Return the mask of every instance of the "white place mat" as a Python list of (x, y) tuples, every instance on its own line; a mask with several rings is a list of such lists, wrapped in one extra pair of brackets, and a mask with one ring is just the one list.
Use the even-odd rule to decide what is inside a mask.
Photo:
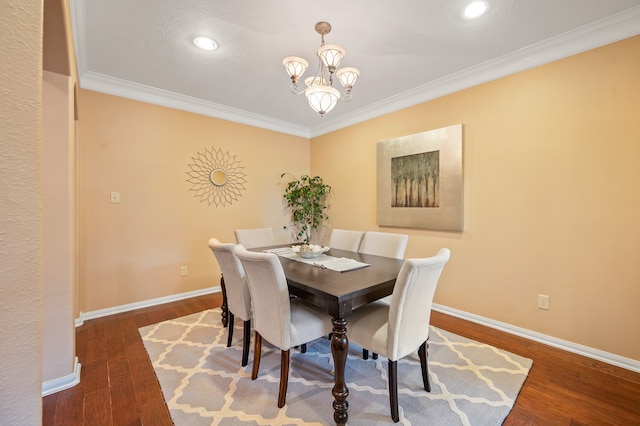
[(339, 272), (345, 272), (370, 266), (370, 264), (357, 261), (358, 260), (342, 257), (335, 257), (324, 254), (312, 259), (304, 258), (300, 256), (289, 247), (283, 247), (285, 248), (266, 249), (265, 252), (275, 253), (279, 256), (304, 263), (310, 264), (314, 266)]

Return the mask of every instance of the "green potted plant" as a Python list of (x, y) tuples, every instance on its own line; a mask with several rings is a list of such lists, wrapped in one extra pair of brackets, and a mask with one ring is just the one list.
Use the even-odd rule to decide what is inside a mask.
[(286, 202), (287, 207), (291, 213), (296, 240), (306, 244), (310, 244), (312, 239), (312, 232), (317, 231), (323, 226), (328, 217), (326, 213), (328, 197), (331, 191), (331, 186), (324, 183), (322, 178), (318, 176), (312, 177), (305, 175), (299, 179), (288, 173), (282, 173), (281, 178), (288, 174), (294, 179), (286, 184), (283, 196)]

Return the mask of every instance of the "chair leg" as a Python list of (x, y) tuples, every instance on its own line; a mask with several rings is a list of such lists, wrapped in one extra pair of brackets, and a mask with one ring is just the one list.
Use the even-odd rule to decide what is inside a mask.
[(419, 347), (418, 353), (420, 358), (422, 374), (423, 380), (424, 390), (430, 393), (431, 389), (428, 371), (427, 349), (428, 345), (426, 341)]
[(256, 331), (254, 341), (254, 355), (252, 375), (252, 380), (255, 380), (257, 378), (259, 369), (260, 362), (261, 348), (261, 342), (262, 338), (260, 334)]
[(395, 361), (388, 360), (389, 391), (389, 395), (391, 414), (393, 421), (397, 423), (399, 420), (398, 395), (397, 390), (397, 362)]
[(242, 363), (242, 367), (247, 366), (248, 362), (249, 348), (250, 342), (251, 324), (251, 320), (244, 320), (244, 333), (243, 344)]
[[(364, 360), (367, 360), (369, 357), (369, 352), (367, 349), (363, 349), (363, 354), (362, 356)], [(372, 352), (372, 359), (377, 360), (378, 358), (378, 354), (374, 352)]]
[(229, 310), (228, 315), (228, 334), (227, 347), (230, 347), (232, 343), (233, 334), (234, 326), (234, 315)]
[(278, 401), (278, 407), (281, 408), (285, 405), (286, 400), (286, 396), (288, 384), (289, 367), (290, 355), (290, 350), (281, 350), (281, 368), (280, 381)]
[(222, 300), (221, 311), (221, 320), (223, 327), (227, 328), (228, 324), (228, 313), (229, 315), (228, 308), (226, 290), (224, 279), (224, 278), (221, 274), (220, 285), (222, 290), (223, 302)]

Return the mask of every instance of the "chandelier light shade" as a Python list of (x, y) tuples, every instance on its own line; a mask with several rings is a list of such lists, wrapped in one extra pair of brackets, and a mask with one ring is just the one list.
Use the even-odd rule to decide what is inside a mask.
[(350, 102), (351, 98), (351, 90), (357, 79), (359, 75), (359, 70), (355, 68), (351, 67), (346, 67), (339, 70), (336, 74), (338, 79), (344, 88), (345, 90), (345, 100)]
[(345, 52), (343, 48), (337, 45), (324, 45), (318, 49), (317, 53), (326, 67), (327, 67), (330, 72), (334, 72), (341, 62), (345, 56)]
[(305, 90), (305, 94), (312, 109), (319, 113), (322, 116), (333, 109), (340, 98), (340, 92), (336, 89), (330, 86), (324, 85), (319, 85), (317, 86), (308, 88)]
[(283, 64), (292, 82), (290, 89), (293, 94), (305, 93), (311, 108), (322, 116), (334, 108), (338, 100), (342, 97), (340, 91), (333, 87), (334, 73), (346, 92), (344, 98), (348, 103), (352, 98), (351, 91), (360, 73), (358, 69), (352, 67), (338, 68), (345, 56), (345, 50), (340, 46), (333, 44), (325, 45), (324, 36), (331, 31), (331, 24), (322, 21), (315, 24), (315, 31), (321, 35), (321, 45), (316, 54), (318, 58), (318, 67), (315, 75), (304, 80), (306, 89), (302, 92), (298, 85), (300, 78), (308, 67), (308, 62), (303, 58), (291, 56), (284, 59)]
[(308, 62), (304, 59), (299, 57), (291, 56), (287, 57), (283, 60), (283, 64), (289, 75), (292, 81), (292, 85), (291, 88), (292, 92), (297, 93), (298, 91), (297, 84), (298, 80), (302, 75), (308, 67)]

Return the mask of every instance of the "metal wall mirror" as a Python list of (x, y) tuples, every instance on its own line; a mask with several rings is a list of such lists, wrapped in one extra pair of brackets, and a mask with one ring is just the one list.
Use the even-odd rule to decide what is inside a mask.
[(221, 169), (215, 169), (211, 171), (210, 175), (210, 179), (211, 183), (217, 186), (223, 186), (226, 184), (227, 180), (227, 175), (225, 171)]
[(224, 206), (238, 200), (245, 188), (246, 176), (240, 163), (235, 156), (223, 151), (219, 148), (211, 147), (202, 152), (198, 152), (196, 156), (192, 156), (192, 162), (188, 164), (187, 181), (193, 185), (189, 190), (194, 192), (194, 196), (202, 202), (206, 201), (209, 205)]

